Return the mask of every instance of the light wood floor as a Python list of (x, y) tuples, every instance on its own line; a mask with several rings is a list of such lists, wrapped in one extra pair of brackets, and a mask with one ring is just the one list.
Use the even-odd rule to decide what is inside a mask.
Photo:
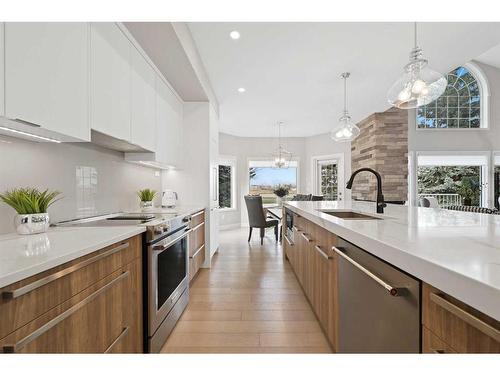
[(190, 301), (184, 313), (163, 348), (163, 353), (330, 353), (331, 350), (312, 310), (306, 299), (290, 266), (282, 257), (282, 248), (276, 244), (270, 230), (261, 247), (257, 232), (249, 245), (247, 241), (247, 229), (221, 231), (219, 252), (214, 256), (211, 270), (202, 269), (191, 285), (190, 294)]

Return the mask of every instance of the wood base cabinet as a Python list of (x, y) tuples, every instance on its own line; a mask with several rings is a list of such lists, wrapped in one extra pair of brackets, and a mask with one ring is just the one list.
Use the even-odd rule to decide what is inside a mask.
[(0, 305), (2, 316), (0, 347), (2, 352), (32, 353), (142, 353), (142, 288), (141, 237), (137, 236), (31, 278), (1, 289), (2, 299)]
[(423, 352), (436, 352), (441, 353), (446, 352), (469, 353), (500, 353), (500, 322), (476, 310), (462, 302), (427, 284), (423, 283), (422, 296), (423, 309), (422, 313), (423, 335), (424, 341)]
[(205, 261), (205, 210), (196, 213), (191, 216), (191, 226), (192, 230), (189, 236), (189, 280), (191, 281), (197, 274), (199, 270), (203, 265)]
[(328, 340), (335, 352), (337, 345), (337, 267), (336, 256), (332, 248), (337, 243), (337, 237), (333, 234), (313, 223), (306, 220), (298, 215), (294, 215), (294, 243), (288, 242), (285, 237), (284, 252), (290, 263), (305, 294), (309, 301)]

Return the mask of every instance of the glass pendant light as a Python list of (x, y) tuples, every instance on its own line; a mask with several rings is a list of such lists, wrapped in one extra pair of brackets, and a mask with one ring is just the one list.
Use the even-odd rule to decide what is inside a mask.
[(404, 73), (391, 87), (388, 92), (388, 101), (392, 106), (403, 109), (407, 109), (416, 108), (431, 103), (443, 94), (447, 85), (447, 80), (443, 75), (429, 68), (427, 60), (422, 58), (422, 50), (417, 44), (417, 24), (415, 21), (414, 26), (414, 47), (410, 53), (410, 62), (404, 68)]
[(344, 79), (344, 109), (342, 117), (340, 117), (338, 126), (332, 130), (331, 135), (332, 139), (338, 142), (349, 142), (355, 139), (360, 133), (359, 127), (355, 125), (352, 121), (347, 108), (347, 79), (350, 75), (349, 71), (344, 73), (342, 73), (341, 78)]
[(274, 168), (283, 169), (285, 169), (289, 167), (292, 156), (292, 153), (288, 151), (282, 146), (281, 139), (281, 127), (283, 126), (283, 122), (279, 122), (277, 123), (278, 129), (278, 148), (274, 154), (273, 155), (273, 160)]

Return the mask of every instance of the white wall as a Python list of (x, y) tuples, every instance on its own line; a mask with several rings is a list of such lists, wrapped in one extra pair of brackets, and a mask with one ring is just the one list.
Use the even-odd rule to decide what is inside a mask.
[[(415, 120), (415, 110), (409, 111), (408, 148), (409, 150), (410, 164), (416, 165), (416, 153), (420, 151), (455, 151), (464, 152), (480, 151), (489, 152), (500, 151), (500, 69), (495, 67), (477, 62), (473, 62), (484, 74), (488, 82), (489, 90), (489, 119), (487, 129), (439, 129), (417, 130)], [(412, 169), (410, 179), (411, 183), (410, 192), (416, 191), (416, 177), (415, 168)], [(490, 188), (488, 205), (492, 207), (493, 191), (494, 189)], [(492, 182), (492, 160), (490, 163), (490, 186)]]
[[(124, 161), (123, 153), (107, 150), (91, 144), (71, 143), (38, 143), (0, 135), (0, 192), (17, 187), (36, 187), (40, 189), (52, 189), (60, 191), (64, 198), (49, 208), (52, 222), (115, 212), (140, 209), (136, 192), (141, 189), (148, 188), (161, 191), (161, 179), (158, 171)], [(5, 204), (0, 203), (0, 234), (14, 232), (13, 221), (15, 211)], [(154, 204), (160, 204), (159, 195)]]
[[(277, 138), (270, 138), (237, 137), (220, 132), (219, 139), (219, 147), (220, 155), (236, 157), (237, 168), (236, 175), (237, 186), (236, 190), (237, 200), (237, 206), (235, 210), (225, 211), (220, 211), (220, 220), (221, 228), (244, 225), (248, 222), (247, 212), (245, 207), (244, 196), (249, 191), (248, 168), (248, 160), (254, 158), (270, 158), (278, 145)], [(291, 152), (293, 157), (298, 159), (299, 165), (299, 178), (298, 189), (300, 193), (312, 193), (313, 188), (312, 177), (312, 157), (340, 153), (344, 153), (345, 165), (345, 173), (350, 175), (350, 143), (337, 143), (330, 139), (329, 134), (303, 138), (299, 137), (293, 138), (283, 138), (284, 147)]]

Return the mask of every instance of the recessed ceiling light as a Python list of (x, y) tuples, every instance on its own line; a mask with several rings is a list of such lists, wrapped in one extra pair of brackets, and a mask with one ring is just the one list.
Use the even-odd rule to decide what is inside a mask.
[(235, 31), (231, 31), (229, 35), (230, 35), (230, 37), (234, 40), (236, 40), (240, 38), (240, 33), (238, 31), (234, 30)]
[(246, 89), (242, 87), (240, 87), (239, 89), (238, 87), (238, 92), (241, 93), (247, 92), (246, 91)]

